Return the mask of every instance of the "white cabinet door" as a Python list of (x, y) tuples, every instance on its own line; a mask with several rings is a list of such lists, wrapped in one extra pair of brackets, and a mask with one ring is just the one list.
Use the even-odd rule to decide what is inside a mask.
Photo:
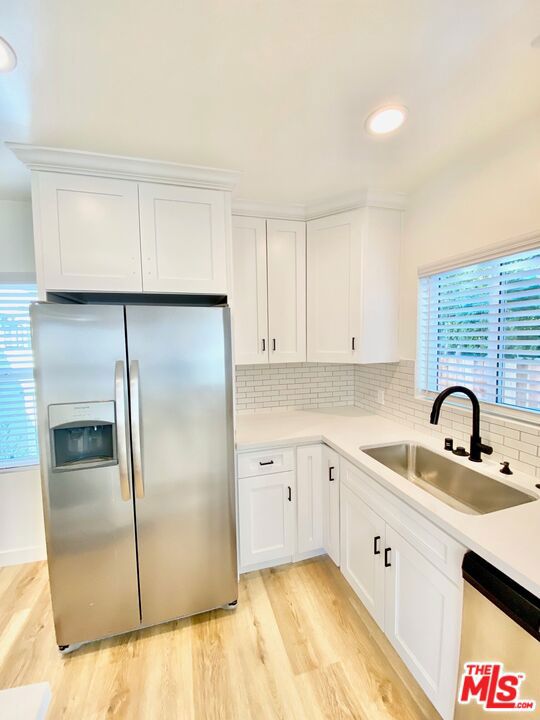
[(243, 571), (255, 565), (281, 560), (292, 559), (295, 544), (294, 531), (295, 525), (294, 510), (295, 476), (294, 470), (280, 473), (239, 479), (239, 523), (240, 545), (240, 564)]
[(322, 487), (322, 444), (298, 447), (297, 452), (297, 555), (302, 556), (313, 553), (322, 549), (323, 545)]
[(324, 444), (322, 456), (322, 485), (323, 519), (323, 546), (326, 552), (336, 565), (340, 566), (340, 488), (339, 465), (339, 454)]
[(384, 573), (385, 521), (367, 505), (347, 486), (342, 483), (340, 495), (341, 515), (341, 571), (379, 626), (384, 630)]
[(354, 361), (354, 351), (360, 331), (360, 292), (362, 211), (353, 211), (311, 221), (307, 225), (307, 360), (311, 362), (335, 362), (346, 363)]
[(269, 358), (271, 363), (302, 362), (306, 361), (306, 254), (305, 223), (299, 221), (267, 220), (268, 300), (269, 344), (270, 353)]
[(41, 172), (34, 175), (36, 185), (34, 214), (37, 255), (36, 260), (40, 290), (43, 295), (48, 290), (100, 291), (142, 291), (137, 186), (136, 182), (69, 174)]
[(385, 630), (388, 637), (434, 705), (444, 718), (453, 718), (458, 666), (461, 617), (461, 590), (428, 561), (399, 534), (387, 525), (386, 532), (386, 545), (390, 550), (388, 560), (391, 566), (386, 568), (385, 609)]
[(225, 215), (225, 197), (223, 191), (139, 182), (140, 223), (143, 277), (143, 290), (156, 292), (227, 294), (226, 256), (227, 230)]
[(355, 361), (361, 363), (380, 363), (395, 362), (399, 361), (398, 338), (399, 291), (399, 273), (402, 211), (371, 207), (364, 210), (364, 227), (362, 243), (362, 266), (358, 270), (361, 274), (361, 298), (360, 302), (361, 316), (361, 333), (355, 345)]
[(233, 246), (233, 300), (234, 348), (236, 364), (259, 364), (268, 362), (267, 287), (266, 224), (265, 219), (233, 216), (232, 228)]
[(398, 346), (399, 274), (402, 211), (382, 208), (367, 207), (361, 209), (311, 221), (307, 227), (307, 361), (371, 363), (395, 362), (399, 359)]

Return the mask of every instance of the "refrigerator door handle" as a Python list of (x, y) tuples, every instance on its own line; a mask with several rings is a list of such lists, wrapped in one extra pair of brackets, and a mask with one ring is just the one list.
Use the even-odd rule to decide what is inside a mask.
[(139, 362), (135, 360), (130, 363), (130, 396), (131, 418), (132, 441), (133, 461), (135, 488), (135, 494), (137, 498), (141, 499), (145, 496), (142, 466), (140, 423), (140, 405), (139, 382)]
[(115, 366), (115, 391), (116, 413), (117, 432), (118, 460), (120, 479), (121, 496), (124, 501), (129, 501), (131, 498), (131, 491), (129, 479), (127, 452), (126, 427), (126, 412), (125, 397), (124, 374), (124, 361), (116, 361)]

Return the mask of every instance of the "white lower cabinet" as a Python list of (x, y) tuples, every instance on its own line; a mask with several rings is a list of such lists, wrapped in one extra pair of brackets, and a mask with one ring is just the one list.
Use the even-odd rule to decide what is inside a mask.
[(340, 493), (339, 454), (327, 446), (322, 445), (322, 502), (323, 524), (323, 548), (336, 565), (340, 566)]
[(252, 566), (271, 565), (275, 561), (285, 561), (293, 555), (295, 544), (295, 518), (294, 514), (295, 474), (293, 470), (279, 473), (268, 474), (240, 479), (238, 496), (239, 510), (240, 567), (244, 571)]
[(444, 720), (452, 719), (456, 693), (461, 625), (462, 586), (461, 563), (465, 549), (419, 513), (326, 445), (312, 445), (238, 454), (238, 486), (240, 566), (241, 572), (306, 558), (327, 551), (366, 608), (383, 631)]
[(384, 629), (384, 566), (380, 559), (385, 546), (385, 521), (354, 493), (346, 485), (341, 490), (341, 571), (367, 609), (382, 629)]
[(323, 545), (322, 479), (322, 444), (298, 447), (297, 452), (297, 546), (296, 551), (297, 559), (308, 556), (321, 549)]
[(239, 454), (237, 459), (238, 491), (239, 564), (242, 572), (304, 559), (323, 553), (323, 485), (322, 464), (323, 444), (315, 444), (307, 446), (282, 448)]
[(455, 703), (455, 681), (457, 661), (459, 654), (459, 631), (461, 616), (461, 591), (391, 527), (386, 525), (386, 546), (389, 550), (388, 557), (389, 566), (386, 570), (385, 581), (385, 632), (392, 644), (443, 717), (452, 717)]
[[(415, 512), (382, 488), (373, 490), (374, 481), (349, 463), (341, 460), (341, 571), (362, 602), (389, 639), (432, 703), (445, 720), (453, 717), (457, 678), (461, 621), (462, 585), (455, 568), (446, 566), (440, 569), (425, 556), (432, 556), (433, 548), (442, 549), (444, 555), (460, 563), (459, 545), (436, 527), (427, 528), (425, 519), (415, 517)], [(407, 541), (394, 525), (415, 540)]]

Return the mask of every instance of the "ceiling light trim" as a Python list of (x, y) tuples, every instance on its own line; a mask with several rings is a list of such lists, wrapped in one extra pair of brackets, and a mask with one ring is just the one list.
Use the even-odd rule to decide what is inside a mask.
[[(372, 111), (367, 117), (365, 121), (365, 127), (366, 131), (370, 136), (377, 137), (384, 137), (392, 135), (402, 128), (408, 118), (408, 108), (400, 103), (391, 103), (379, 107)], [(376, 120), (389, 111), (396, 111), (401, 113), (401, 118), (398, 124), (386, 130), (375, 130), (372, 126)]]

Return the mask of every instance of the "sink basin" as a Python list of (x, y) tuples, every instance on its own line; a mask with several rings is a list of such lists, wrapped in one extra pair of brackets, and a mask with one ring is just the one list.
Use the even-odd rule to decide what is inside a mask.
[(477, 471), (431, 451), (423, 446), (410, 443), (401, 443), (377, 447), (361, 448), (366, 454), (456, 509), (471, 514), (485, 514), (535, 501), (539, 497), (496, 480)]

